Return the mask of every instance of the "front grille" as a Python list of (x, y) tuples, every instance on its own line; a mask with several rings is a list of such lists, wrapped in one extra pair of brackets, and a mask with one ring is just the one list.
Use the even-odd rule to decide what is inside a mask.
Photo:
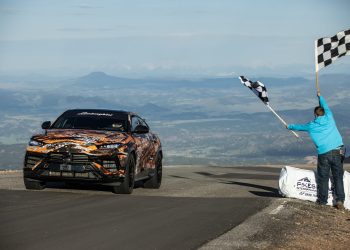
[(62, 154), (51, 153), (50, 155), (50, 159), (51, 161), (62, 162), (64, 158), (64, 155)]
[(51, 162), (63, 163), (63, 162), (67, 163), (76, 164), (80, 164), (89, 163), (89, 159), (88, 155), (82, 154), (71, 154), (55, 153), (51, 153), (48, 160)]
[(91, 171), (93, 170), (91, 166), (92, 165), (86, 164), (88, 165), (78, 164), (73, 164), (65, 165), (67, 164), (57, 163), (52, 162), (47, 165), (49, 170), (56, 171), (69, 171), (80, 172)]
[(89, 162), (89, 159), (87, 155), (81, 154), (74, 154), (73, 153), (72, 158), (73, 163), (85, 163)]
[(100, 165), (105, 169), (110, 172), (118, 172), (120, 168), (120, 163), (117, 156), (105, 156), (99, 157), (92, 155), (92, 156), (85, 154), (80, 153), (60, 152), (53, 152), (46, 155), (27, 155), (25, 159), (25, 168), (32, 168), (40, 162), (42, 162), (36, 169), (37, 173), (43, 177), (70, 178), (76, 178), (99, 179), (103, 178), (103, 174), (102, 170), (98, 167), (94, 166), (94, 163)]
[(94, 173), (90, 172), (68, 172), (60, 171), (44, 170), (41, 174), (41, 176), (60, 177), (59, 178), (63, 177), (66, 178), (83, 178), (94, 179), (98, 179), (98, 178)]
[(28, 168), (33, 168), (38, 162), (42, 160), (42, 158), (37, 156), (27, 156), (26, 158), (25, 167)]

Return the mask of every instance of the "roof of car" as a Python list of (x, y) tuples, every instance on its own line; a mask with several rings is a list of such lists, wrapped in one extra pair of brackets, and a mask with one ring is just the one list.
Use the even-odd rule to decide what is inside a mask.
[(77, 115), (79, 114), (84, 115), (111, 115), (136, 115), (136, 113), (128, 111), (118, 110), (100, 109), (72, 109), (64, 112), (64, 114), (68, 114)]

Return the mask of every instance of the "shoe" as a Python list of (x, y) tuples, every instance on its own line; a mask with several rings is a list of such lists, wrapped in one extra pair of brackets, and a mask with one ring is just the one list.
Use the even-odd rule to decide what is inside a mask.
[(339, 201), (337, 202), (336, 203), (335, 207), (340, 210), (344, 210), (345, 208), (343, 202)]
[(323, 203), (318, 200), (317, 199), (316, 204), (319, 206), (326, 206), (326, 203)]

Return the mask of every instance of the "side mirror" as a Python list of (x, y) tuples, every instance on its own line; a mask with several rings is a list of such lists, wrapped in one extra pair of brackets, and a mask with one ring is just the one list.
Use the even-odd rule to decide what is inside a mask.
[(137, 125), (133, 132), (136, 133), (141, 134), (145, 134), (149, 132), (149, 128), (147, 126), (141, 125)]
[(50, 128), (51, 124), (51, 121), (47, 121), (43, 122), (41, 126), (43, 130), (44, 128), (45, 130)]

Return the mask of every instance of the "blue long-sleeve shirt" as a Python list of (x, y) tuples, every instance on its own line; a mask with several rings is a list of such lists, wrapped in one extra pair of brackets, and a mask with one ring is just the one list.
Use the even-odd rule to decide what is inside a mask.
[(325, 113), (323, 116), (319, 116), (309, 123), (303, 125), (297, 124), (292, 124), (288, 125), (288, 129), (300, 131), (304, 131), (308, 132), (310, 136), (316, 147), (318, 154), (322, 154), (337, 148), (343, 144), (342, 138), (337, 128), (333, 115), (324, 98), (321, 95), (319, 98), (320, 106), (324, 108)]

